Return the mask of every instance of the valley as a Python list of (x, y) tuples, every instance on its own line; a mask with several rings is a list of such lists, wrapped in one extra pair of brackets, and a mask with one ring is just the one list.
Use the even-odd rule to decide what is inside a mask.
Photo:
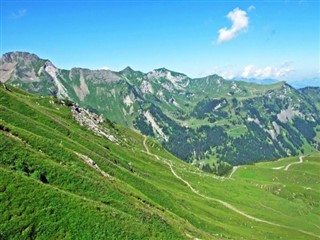
[(139, 131), (160, 141), (165, 148), (177, 157), (206, 171), (221, 175), (225, 174), (234, 166), (275, 159), (283, 157), (297, 156), (314, 152), (319, 149), (320, 119), (320, 87), (312, 87), (301, 89), (295, 89), (284, 82), (279, 82), (269, 85), (262, 85), (240, 81), (228, 81), (217, 75), (212, 75), (201, 78), (191, 78), (186, 75), (163, 68), (156, 69), (147, 73), (136, 71), (128, 67), (119, 72), (108, 70), (92, 70), (81, 68), (73, 68), (69, 70), (59, 69), (49, 60), (42, 59), (34, 54), (23, 52), (11, 52), (3, 55), (0, 62), (1, 81), (42, 96), (55, 96), (61, 99), (67, 99), (98, 114), (102, 115), (114, 123)]
[(315, 0), (276, 1), (182, 0), (67, 1), (1, 0), (0, 9), (0, 240), (253, 240), (320, 240), (320, 106), (319, 31), (320, 2)]
[[(53, 97), (42, 97), (30, 94), (8, 85), (2, 86), (0, 92), (0, 107), (1, 111), (0, 130), (1, 143), (0, 148), (0, 202), (0, 236), (5, 239), (38, 238), (54, 237), (59, 238), (70, 238), (74, 236), (85, 239), (93, 235), (99, 238), (160, 239), (297, 239), (319, 239), (320, 201), (319, 175), (320, 167), (320, 153), (313, 153), (298, 157), (283, 158), (277, 161), (257, 163), (238, 167), (231, 177), (227, 175), (221, 177), (199, 170), (196, 166), (183, 162), (164, 149), (157, 141), (106, 120), (99, 120), (98, 129), (108, 134), (99, 136), (99, 132), (94, 132), (89, 125), (80, 126), (72, 112), (72, 104)], [(89, 113), (84, 116), (87, 122), (96, 120), (98, 115)]]

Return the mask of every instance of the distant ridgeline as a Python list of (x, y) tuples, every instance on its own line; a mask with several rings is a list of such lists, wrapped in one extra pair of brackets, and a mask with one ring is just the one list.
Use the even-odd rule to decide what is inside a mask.
[(217, 75), (213, 75), (201, 78), (192, 79), (185, 75), (162, 68), (146, 73), (135, 71), (128, 67), (119, 72), (107, 70), (92, 70), (80, 68), (74, 68), (67, 70), (57, 68), (48, 60), (44, 60), (33, 54), (21, 52), (6, 53), (1, 57), (0, 70), (1, 82), (21, 88), (29, 92), (47, 96), (52, 95), (62, 99), (68, 99), (96, 113), (102, 114), (107, 118), (114, 122), (130, 128), (138, 130), (161, 141), (164, 147), (178, 157), (188, 162), (192, 162), (209, 171), (220, 171), (218, 168), (226, 164), (237, 165), (307, 153), (319, 149), (320, 129), (320, 88), (312, 87), (297, 90), (284, 82), (280, 82), (270, 85), (262, 85), (239, 81), (228, 81)]

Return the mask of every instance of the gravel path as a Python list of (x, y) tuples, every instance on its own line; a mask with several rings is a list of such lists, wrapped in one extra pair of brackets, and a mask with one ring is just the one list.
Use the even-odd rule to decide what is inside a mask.
[(230, 173), (229, 178), (233, 177), (232, 176), (236, 171), (239, 167), (240, 166), (233, 166), (232, 172)]
[[(219, 199), (215, 198), (209, 197), (200, 193), (199, 192), (199, 191), (192, 187), (192, 185), (187, 181), (181, 177), (175, 172), (173, 168), (172, 163), (164, 159), (163, 162), (168, 165), (173, 175), (188, 186), (188, 188), (197, 195), (205, 199), (217, 202), (221, 204), (227, 208), (249, 219), (254, 221), (259, 222), (278, 227), (280, 227), (300, 232), (313, 237), (320, 238), (318, 235), (302, 230), (280, 224), (275, 223), (255, 217), (248, 214), (238, 209), (232, 205), (231, 204)], [(150, 153), (150, 152), (146, 144), (147, 137), (145, 135), (144, 139), (143, 144), (146, 150), (147, 154), (154, 157), (158, 160), (160, 160), (160, 159), (157, 155)], [(295, 164), (300, 163), (304, 160), (301, 159), (304, 157), (300, 157), (300, 162), (292, 163)], [(289, 168), (290, 163), (287, 167)]]
[(299, 161), (297, 162), (291, 163), (287, 165), (284, 169), (286, 172), (289, 168), (289, 167), (295, 164), (299, 164), (304, 162), (303, 161), (304, 156), (300, 156), (299, 159)]

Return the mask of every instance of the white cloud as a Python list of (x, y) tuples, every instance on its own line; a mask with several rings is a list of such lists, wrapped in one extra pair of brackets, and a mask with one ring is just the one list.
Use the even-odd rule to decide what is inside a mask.
[(229, 80), (235, 78), (235, 74), (232, 72), (223, 72), (219, 74), (217, 75), (219, 75), (225, 79)]
[(11, 18), (13, 19), (17, 19), (21, 18), (25, 16), (27, 12), (27, 9), (19, 9), (18, 11), (11, 13)]
[(230, 65), (226, 66), (215, 66), (209, 74), (217, 74), (224, 78), (228, 80), (237, 79), (252, 79), (263, 80), (265, 79), (284, 80), (288, 81), (293, 79), (291, 74), (296, 70), (290, 65), (293, 63), (287, 62), (279, 65), (258, 67), (252, 64), (250, 64), (242, 68), (238, 68)]
[(255, 10), (255, 6), (252, 5), (248, 7), (247, 10), (249, 12)]
[(227, 27), (222, 28), (218, 31), (219, 33), (218, 39), (217, 41), (218, 43), (222, 43), (228, 41), (232, 39), (240, 32), (244, 30), (248, 27), (249, 23), (249, 19), (246, 12), (238, 8), (235, 8), (234, 10), (228, 13), (227, 18), (231, 19), (232, 24), (231, 28), (225, 28)]
[(246, 78), (247, 78), (251, 75), (254, 70), (254, 65), (247, 65), (246, 68), (245, 66), (241, 75), (241, 77)]
[(217, 74), (225, 79), (229, 80), (234, 78), (238, 75), (235, 72), (233, 67), (229, 65), (225, 66), (219, 66), (214, 67), (210, 73), (205, 75)]
[(104, 66), (99, 69), (101, 70), (108, 70), (110, 69), (106, 66)]
[(271, 78), (279, 80), (285, 78), (291, 72), (295, 70), (287, 63), (285, 63), (280, 66), (266, 66), (262, 68), (258, 68), (251, 64), (244, 67), (244, 68), (241, 74), (241, 77), (246, 78), (255, 78), (262, 79)]

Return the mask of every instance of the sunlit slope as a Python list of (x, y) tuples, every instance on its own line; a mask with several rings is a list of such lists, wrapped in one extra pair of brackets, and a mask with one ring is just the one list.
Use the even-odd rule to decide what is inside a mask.
[[(319, 194), (317, 169), (319, 170), (319, 155), (304, 158), (303, 163), (293, 165), (286, 171), (271, 169), (278, 162), (239, 167), (231, 178), (217, 178), (177, 159), (163, 149), (160, 144), (137, 133), (105, 122), (104, 126), (118, 141), (112, 142), (103, 137), (97, 136), (85, 127), (78, 124), (73, 118), (69, 107), (53, 98), (40, 98), (13, 88), (9, 91), (1, 87), (0, 92), (0, 219), (0, 238), (27, 239), (69, 238), (86, 239), (184, 239), (192, 238), (211, 239), (317, 239), (320, 234), (319, 225)], [(274, 191), (285, 184), (279, 195)], [(91, 165), (89, 159), (95, 162)]]
[(212, 75), (200, 78), (191, 78), (184, 74), (164, 68), (156, 69), (147, 73), (136, 71), (128, 67), (119, 72), (108, 70), (93, 70), (82, 68), (74, 68), (67, 70), (57, 68), (50, 60), (42, 59), (34, 54), (26, 52), (10, 52), (2, 55), (0, 59), (0, 81), (32, 93), (44, 96), (56, 96), (60, 99), (68, 99), (93, 112), (104, 115), (111, 121), (126, 127), (137, 130), (148, 136), (156, 138), (167, 150), (180, 159), (197, 165), (203, 170), (220, 175), (224, 174), (233, 166), (249, 164), (257, 162), (311, 153), (319, 149), (320, 133), (320, 87), (295, 89), (284, 82), (279, 82), (269, 85), (262, 85), (239, 81), (227, 80), (217, 75)]

